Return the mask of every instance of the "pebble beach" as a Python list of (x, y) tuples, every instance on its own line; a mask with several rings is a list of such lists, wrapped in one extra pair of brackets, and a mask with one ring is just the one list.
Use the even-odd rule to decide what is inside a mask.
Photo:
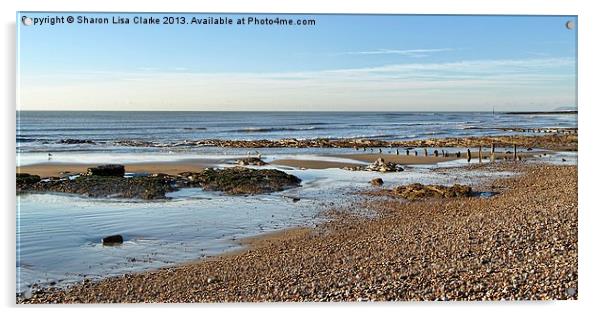
[[(64, 289), (50, 288), (35, 292), (28, 298), (17, 296), (18, 303), (82, 303), (199, 302), (336, 301), (481, 300), (555, 300), (578, 299), (577, 232), (577, 166), (501, 162), (440, 170), (447, 173), (466, 168), (483, 168), (517, 172), (517, 176), (484, 182), (478, 190), (497, 192), (491, 198), (469, 197), (408, 201), (404, 199), (380, 198), (367, 194), (344, 208), (333, 208), (328, 211), (330, 220), (313, 228), (290, 229), (246, 240), (243, 250), (188, 264), (94, 281), (87, 280)], [(367, 217), (365, 211), (376, 215)]]

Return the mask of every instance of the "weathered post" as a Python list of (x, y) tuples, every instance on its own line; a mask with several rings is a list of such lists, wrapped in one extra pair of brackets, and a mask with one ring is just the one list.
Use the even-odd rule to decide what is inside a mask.
[(424, 156), (427, 157), (428, 155), (428, 153), (427, 148), (424, 148)]
[(472, 157), (471, 156), (471, 152), (469, 148), (467, 150), (467, 162), (470, 163)]
[(479, 160), (479, 163), (482, 163), (482, 146), (479, 146), (478, 156)]
[(438, 150), (434, 150), (434, 154), (436, 158), (437, 156), (438, 158), (439, 154)]
[(396, 155), (399, 155), (399, 149), (396, 149)]
[(514, 157), (513, 155), (514, 161), (517, 161), (518, 157), (517, 152), (517, 145), (515, 144), (513, 145), (514, 153)]
[(418, 156), (418, 154), (417, 150), (414, 150), (415, 157), (416, 156)]
[(410, 152), (409, 149), (406, 149), (406, 156), (409, 156)]
[(491, 151), (490, 162), (495, 162), (495, 145), (493, 142), (491, 145)]

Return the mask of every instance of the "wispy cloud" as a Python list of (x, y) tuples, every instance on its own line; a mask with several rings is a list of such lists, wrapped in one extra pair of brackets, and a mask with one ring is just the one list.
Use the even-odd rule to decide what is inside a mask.
[(485, 102), (494, 103), (505, 102), (527, 106), (533, 102), (558, 106), (574, 103), (574, 58), (528, 58), (524, 59), (499, 59), (430, 63), (411, 63), (389, 64), (376, 67), (329, 69), (313, 71), (274, 72), (233, 72), (211, 73), (170, 70), (151, 72), (141, 70), (108, 72), (103, 75), (93, 72), (54, 74), (50, 77), (21, 77), (21, 100), (26, 104), (70, 104), (74, 107), (89, 103), (110, 106), (117, 106), (127, 100), (143, 106), (156, 106), (160, 108), (166, 102), (194, 108), (201, 106), (208, 108), (223, 106), (229, 109), (291, 109), (313, 105), (317, 107), (330, 104), (357, 109), (374, 106), (380, 109), (399, 109), (398, 106), (411, 106), (413, 110), (425, 106), (431, 109), (478, 109)]
[(355, 51), (345, 52), (341, 55), (399, 55), (416, 58), (421, 57), (426, 57), (433, 53), (446, 52), (456, 50), (452, 48), (430, 48), (426, 49), (381, 49), (365, 51)]

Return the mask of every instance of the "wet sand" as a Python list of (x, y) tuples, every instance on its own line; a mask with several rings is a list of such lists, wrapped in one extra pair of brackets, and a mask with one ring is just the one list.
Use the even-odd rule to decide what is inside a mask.
[(332, 161), (322, 160), (312, 160), (290, 159), (279, 159), (271, 162), (272, 165), (280, 166), (284, 166), (297, 168), (304, 169), (320, 169), (337, 168), (341, 168), (351, 166), (359, 166), (364, 165), (359, 163), (352, 163)]
[[(175, 174), (188, 171), (198, 171), (204, 168), (213, 167), (220, 163), (224, 163), (224, 161), (219, 160), (202, 160), (186, 160), (170, 162), (154, 162), (134, 163), (124, 164), (126, 172), (137, 173), (158, 173)], [(17, 173), (26, 173), (38, 175), (42, 177), (60, 176), (62, 172), (77, 173), (86, 172), (88, 168), (97, 166), (101, 164), (111, 163), (110, 162), (90, 164), (64, 163), (58, 163), (48, 162), (50, 163), (34, 164), (15, 168)]]
[(358, 161), (363, 163), (357, 163), (333, 161), (327, 161), (328, 157), (324, 158), (326, 160), (311, 160), (289, 159), (272, 160), (272, 164), (298, 168), (313, 169), (339, 168), (360, 166), (375, 162), (378, 158), (382, 158), (387, 162), (391, 162), (399, 164), (414, 164), (418, 165), (423, 164), (435, 164), (439, 162), (448, 161), (459, 159), (455, 157), (413, 156), (385, 154), (344, 154), (340, 155), (334, 155), (329, 157), (344, 158)]
[[(286, 231), (250, 239), (251, 248), (233, 254), (175, 267), (105, 279), (98, 282), (85, 281), (66, 290), (47, 289), (20, 303), (167, 302), (286, 301), (442, 300), (459, 300), (576, 299), (578, 295), (577, 278), (577, 167), (508, 163), (475, 165), (468, 168), (488, 168), (519, 172), (521, 176), (499, 179), (482, 186), (500, 193), (490, 198), (466, 198), (432, 199), (410, 202), (399, 199), (365, 199), (344, 208), (333, 208), (330, 213), (332, 220), (310, 230)], [(380, 215), (370, 219), (353, 214), (358, 208), (376, 212)]]
[(462, 158), (458, 158), (454, 155), (453, 157), (445, 157), (441, 156), (437, 157), (433, 156), (414, 156), (414, 154), (408, 155), (402, 154), (404, 155), (384, 154), (362, 153), (360, 154), (355, 154), (337, 155), (336, 157), (352, 159), (362, 161), (367, 163), (371, 163), (375, 162), (379, 158), (383, 158), (386, 162), (390, 162), (400, 164), (435, 164), (440, 162), (456, 160)]
[[(158, 173), (175, 174), (188, 171), (197, 171), (204, 168), (215, 167), (221, 164), (230, 164), (234, 167), (233, 159), (197, 159), (193, 160), (185, 160), (169, 162), (154, 162), (134, 163), (124, 164), (126, 172), (139, 173)], [(45, 163), (17, 167), (16, 172), (34, 174), (43, 177), (60, 176), (62, 172), (77, 173), (86, 172), (87, 168), (94, 167), (104, 163), (86, 164), (49, 162)], [(393, 162), (401, 164), (433, 164), (438, 162), (454, 160), (459, 158), (453, 157), (441, 157), (407, 156), (384, 154), (350, 154), (346, 155), (329, 156), (332, 157), (345, 158), (367, 163), (372, 163), (380, 157), (382, 157), (388, 162)], [(342, 162), (329, 160), (329, 157), (324, 157), (324, 160), (282, 159), (273, 160), (270, 164), (276, 166), (284, 166), (297, 168), (314, 169), (338, 168), (360, 166), (361, 163)]]

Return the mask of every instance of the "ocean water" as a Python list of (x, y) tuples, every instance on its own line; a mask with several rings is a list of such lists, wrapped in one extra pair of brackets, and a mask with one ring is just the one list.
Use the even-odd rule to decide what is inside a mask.
[[(211, 139), (226, 139), (249, 140), (295, 138), (300, 139), (321, 138), (359, 138), (393, 140), (421, 139), (435, 137), (454, 137), (516, 133), (497, 128), (532, 128), (577, 127), (577, 115), (514, 115), (486, 112), (60, 112), (18, 111), (17, 116), (17, 152), (23, 153), (42, 152), (87, 151), (132, 152), (165, 150), (165, 149), (119, 146), (113, 143), (119, 140), (143, 140), (166, 144), (180, 143), (186, 140)], [(59, 142), (65, 139), (91, 140), (96, 144), (63, 144)], [(185, 150), (212, 151), (207, 148), (194, 148)]]

